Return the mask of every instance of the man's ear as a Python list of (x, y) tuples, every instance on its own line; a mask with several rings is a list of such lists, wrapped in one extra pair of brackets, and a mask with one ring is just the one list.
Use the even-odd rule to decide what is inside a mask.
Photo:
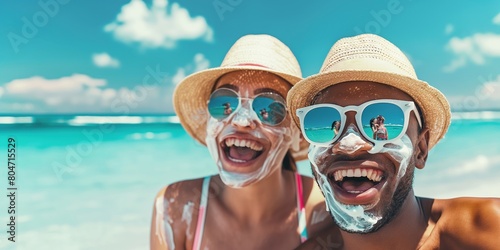
[(425, 166), (426, 161), (428, 156), (428, 152), (429, 148), (428, 149), (429, 137), (430, 133), (428, 128), (423, 128), (420, 132), (418, 136), (416, 145), (414, 151), (415, 149), (415, 167), (419, 169), (423, 169)]

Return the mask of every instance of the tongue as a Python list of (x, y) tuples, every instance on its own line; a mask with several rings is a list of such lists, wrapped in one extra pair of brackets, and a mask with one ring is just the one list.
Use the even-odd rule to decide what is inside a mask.
[(347, 191), (350, 192), (358, 192), (356, 193), (364, 192), (374, 186), (374, 182), (369, 181), (365, 178), (345, 178), (343, 182), (342, 183), (342, 188)]
[(255, 158), (257, 154), (257, 152), (251, 149), (246, 147), (242, 147), (232, 146), (229, 151), (229, 156), (234, 159), (245, 161), (249, 161)]

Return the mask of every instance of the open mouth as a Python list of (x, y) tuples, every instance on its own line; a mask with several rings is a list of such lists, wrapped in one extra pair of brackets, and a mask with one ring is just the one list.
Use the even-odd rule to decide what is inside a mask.
[(262, 153), (264, 148), (262, 144), (256, 141), (247, 139), (232, 138), (228, 138), (223, 141), (223, 149), (228, 159), (233, 162), (238, 163), (245, 163), (254, 160), (259, 157)]
[(347, 193), (356, 195), (363, 193), (377, 186), (384, 178), (382, 171), (370, 168), (355, 168), (351, 169), (341, 169), (337, 170), (327, 175), (331, 183), (335, 183), (339, 188)]

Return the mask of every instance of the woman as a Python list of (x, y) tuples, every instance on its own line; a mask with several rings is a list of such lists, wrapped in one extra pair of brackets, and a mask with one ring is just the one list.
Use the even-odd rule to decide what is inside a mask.
[(332, 123), (332, 128), (331, 128), (334, 132), (334, 136), (336, 136), (339, 132), (340, 126), (340, 124), (341, 126), (340, 121), (337, 121), (337, 120)]
[[(151, 228), (151, 249), (293, 249), (311, 236), (334, 224), (325, 209), (323, 196), (311, 178), (297, 175), (295, 161), (307, 158), (307, 144), (300, 139), (300, 131), (292, 122), (286, 107), (285, 98), (290, 87), (301, 79), (301, 72), (297, 61), (288, 47), (275, 38), (267, 35), (249, 35), (241, 38), (231, 47), (220, 67), (202, 71), (189, 76), (180, 83), (174, 92), (174, 106), (182, 125), (190, 135), (207, 147), (219, 170), (219, 175), (174, 183), (162, 189), (156, 197)], [(231, 103), (232, 111), (229, 115), (220, 110), (223, 104), (227, 102)], [(263, 109), (269, 110), (267, 120), (257, 115)]]
[(377, 122), (378, 126), (376, 128), (375, 135), (375, 139), (378, 140), (387, 140), (388, 136), (388, 133), (384, 123), (385, 123), (385, 119), (383, 116), (379, 115), (377, 118)]

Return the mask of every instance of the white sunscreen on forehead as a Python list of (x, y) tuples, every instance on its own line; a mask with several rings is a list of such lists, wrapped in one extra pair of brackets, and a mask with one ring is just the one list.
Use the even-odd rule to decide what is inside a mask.
[[(348, 205), (340, 203), (336, 200), (331, 186), (327, 177), (319, 171), (317, 162), (328, 154), (333, 154), (330, 147), (322, 147), (311, 145), (308, 156), (309, 159), (317, 176), (318, 183), (325, 197), (326, 206), (329, 211), (340, 227), (353, 232), (364, 232), (373, 228), (378, 221), (382, 220), (382, 215), (378, 215), (367, 211), (378, 203), (378, 201), (370, 207), (359, 205)], [(397, 184), (406, 172), (413, 149), (411, 141), (407, 135), (403, 135), (403, 137), (383, 147), (377, 152), (369, 152), (373, 154), (378, 153), (387, 153), (400, 164), (397, 176)], [(355, 130), (349, 127), (346, 135), (339, 142), (339, 147), (349, 154), (351, 154), (360, 149), (365, 142)], [(394, 190), (398, 187), (396, 186)]]

